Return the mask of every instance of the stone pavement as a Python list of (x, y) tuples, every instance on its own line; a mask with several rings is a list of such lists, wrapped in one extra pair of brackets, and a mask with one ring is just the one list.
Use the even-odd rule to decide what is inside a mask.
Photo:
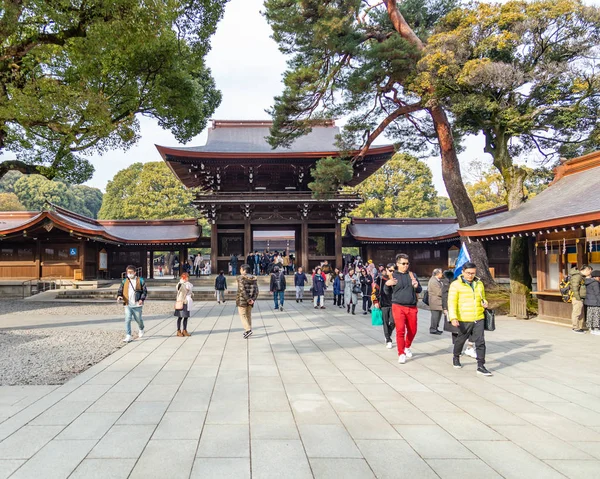
[(428, 335), (429, 312), (420, 311), (420, 332), (413, 347), (414, 358), (399, 366), (396, 351), (384, 348), (380, 328), (371, 327), (367, 315), (351, 316), (336, 308), (315, 311), (309, 303), (286, 302), (285, 312), (273, 312), (271, 301), (259, 301), (254, 312), (254, 336), (245, 342), (233, 304), (196, 303), (198, 309), (190, 322), (191, 338), (174, 337), (174, 318), (153, 322), (145, 339), (133, 342), (62, 386), (0, 388), (0, 478), (251, 478), (496, 478), (600, 477), (600, 377), (598, 373), (600, 337), (574, 335), (568, 329), (554, 325), (499, 318), (497, 332), (487, 334), (488, 366), (495, 374), (490, 378), (475, 375), (475, 361), (465, 357), (462, 371), (451, 368), (450, 335)]

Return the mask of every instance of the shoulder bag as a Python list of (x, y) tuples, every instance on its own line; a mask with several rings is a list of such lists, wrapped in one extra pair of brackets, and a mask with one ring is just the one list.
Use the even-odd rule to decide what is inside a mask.
[[(184, 308), (184, 301), (180, 301), (178, 299), (175, 303), (175, 305), (174, 309), (177, 311), (183, 310)], [(178, 294), (181, 287), (181, 282), (177, 287)]]

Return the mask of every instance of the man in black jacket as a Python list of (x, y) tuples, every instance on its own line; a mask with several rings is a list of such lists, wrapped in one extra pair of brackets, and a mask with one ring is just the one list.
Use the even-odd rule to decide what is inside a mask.
[(144, 278), (138, 277), (136, 272), (136, 268), (132, 265), (128, 265), (126, 269), (126, 276), (121, 283), (117, 293), (117, 301), (124, 303), (125, 320), (126, 336), (123, 341), (127, 343), (132, 341), (131, 332), (131, 320), (135, 320), (139, 327), (138, 338), (141, 339), (144, 333), (144, 323), (142, 317), (142, 308), (147, 295), (147, 289)]
[(227, 283), (226, 278), (222, 269), (219, 274), (215, 280), (215, 288), (217, 300), (220, 305), (221, 302), (225, 303), (225, 292), (227, 289)]
[(270, 286), (270, 291), (273, 295), (274, 299), (274, 306), (275, 310), (280, 309), (278, 310), (283, 311), (285, 288), (286, 290), (286, 281), (284, 273), (280, 270), (279, 266), (274, 266), (273, 271), (271, 275)]
[(417, 294), (421, 292), (422, 288), (415, 274), (409, 271), (409, 256), (401, 253), (396, 256), (396, 270), (391, 277), (385, 284), (386, 285), (384, 289), (387, 294), (391, 294), (392, 302), (392, 315), (395, 321), (398, 353), (398, 363), (404, 364), (407, 358), (413, 357), (410, 347), (417, 332)]

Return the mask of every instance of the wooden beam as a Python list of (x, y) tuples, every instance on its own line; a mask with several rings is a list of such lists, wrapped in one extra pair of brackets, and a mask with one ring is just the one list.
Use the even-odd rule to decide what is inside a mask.
[(216, 224), (212, 224), (211, 227), (211, 273), (216, 274), (218, 270), (217, 262), (218, 250), (218, 230)]
[(309, 254), (308, 235), (308, 225), (307, 220), (303, 220), (301, 224), (301, 263), (300, 263), (303, 267), (305, 272), (309, 272), (309, 263), (308, 258)]
[(343, 262), (342, 259), (342, 234), (341, 223), (336, 223), (335, 232), (335, 266), (341, 270)]

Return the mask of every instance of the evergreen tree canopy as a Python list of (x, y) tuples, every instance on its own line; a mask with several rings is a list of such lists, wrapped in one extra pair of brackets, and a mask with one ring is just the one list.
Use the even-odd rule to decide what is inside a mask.
[(20, 201), (15, 193), (0, 193), (0, 211), (23, 211), (26, 209)]
[(50, 179), (60, 177), (72, 183), (80, 183), (92, 177), (94, 168), (82, 154), (130, 147), (138, 139), (138, 113), (155, 118), (161, 127), (169, 129), (179, 141), (186, 142), (204, 129), (208, 118), (219, 104), (221, 97), (203, 60), (209, 48), (209, 39), (221, 17), (226, 0), (178, 0), (162, 1), (122, 0), (74, 1), (23, 0), (2, 2), (0, 13), (0, 150), (14, 152), (18, 159), (0, 162), (0, 177), (13, 168), (27, 174), (38, 173)]
[(185, 188), (171, 171), (164, 161), (144, 163), (135, 163), (117, 173), (112, 181), (108, 182), (101, 209), (98, 215), (100, 219), (174, 219), (196, 217), (199, 213), (190, 205), (195, 196), (193, 191)]
[(381, 217), (390, 218), (403, 217), (414, 218), (439, 216), (439, 210), (437, 193), (432, 182), (432, 173), (426, 163), (408, 154), (397, 154), (381, 168), (355, 188), (356, 192), (360, 193), (365, 202), (357, 207), (350, 215), (360, 217)]
[(523, 186), (528, 170), (514, 163), (513, 159), (531, 152), (548, 157), (559, 154), (571, 156), (597, 149), (600, 144), (600, 74), (598, 70), (597, 50), (600, 42), (600, 8), (586, 6), (579, 0), (538, 0), (533, 2), (513, 1), (501, 4), (478, 3), (452, 11), (437, 24), (435, 34), (429, 39), (418, 67), (420, 72), (414, 80), (413, 87), (425, 101), (441, 101), (453, 114), (455, 129), (468, 134), (485, 134), (485, 152), (490, 153), (503, 180), (509, 208), (517, 207), (525, 198)]

